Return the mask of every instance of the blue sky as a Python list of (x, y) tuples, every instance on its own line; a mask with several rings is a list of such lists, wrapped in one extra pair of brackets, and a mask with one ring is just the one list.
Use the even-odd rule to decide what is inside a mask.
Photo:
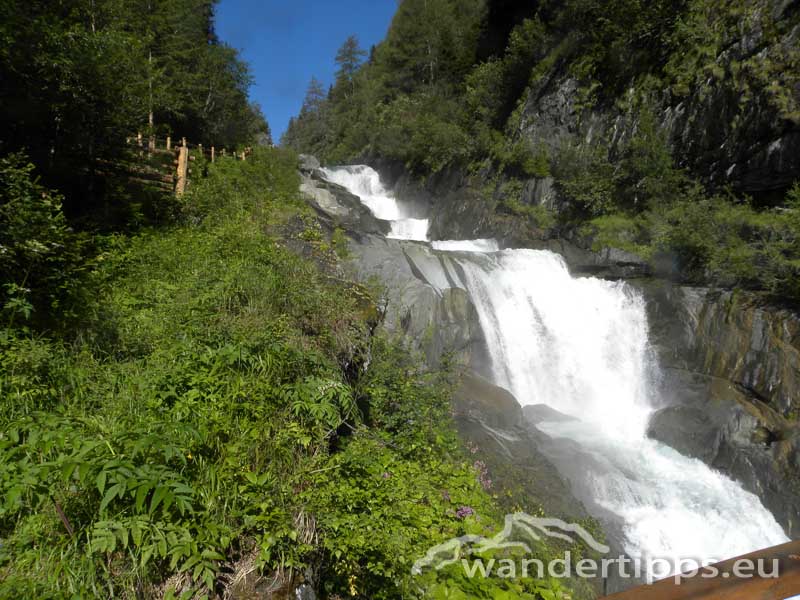
[(216, 30), (221, 39), (240, 51), (244, 59), (250, 64), (255, 80), (250, 97), (260, 104), (269, 122), (276, 142), (284, 131), (290, 117), (298, 113), (309, 81), (312, 75), (321, 80), (326, 87), (333, 81), (335, 69), (334, 58), (336, 52), (348, 35), (357, 34), (362, 47), (366, 49), (383, 39), (397, 6), (397, 0), (297, 0), (293, 1), (267, 0), (222, 0), (217, 9)]

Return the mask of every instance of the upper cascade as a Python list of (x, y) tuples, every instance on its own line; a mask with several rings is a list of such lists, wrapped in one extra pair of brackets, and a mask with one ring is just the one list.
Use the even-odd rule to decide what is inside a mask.
[(428, 241), (429, 219), (412, 218), (389, 190), (385, 188), (377, 171), (366, 165), (352, 165), (321, 169), (326, 179), (331, 182), (340, 185), (359, 197), (378, 219), (389, 221), (391, 225), (391, 230), (387, 237), (395, 239)]

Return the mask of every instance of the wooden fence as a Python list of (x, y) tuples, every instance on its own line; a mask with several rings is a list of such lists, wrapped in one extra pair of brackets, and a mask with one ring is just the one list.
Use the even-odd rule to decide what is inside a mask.
[(189, 144), (184, 136), (179, 143), (173, 144), (172, 138), (168, 136), (160, 139), (153, 136), (149, 137), (146, 144), (141, 132), (134, 138), (127, 138), (126, 144), (138, 149), (140, 157), (144, 157), (145, 153), (150, 157), (159, 156), (167, 157), (171, 156), (173, 160), (166, 165), (167, 174), (151, 174), (150, 179), (155, 179), (170, 184), (176, 196), (180, 197), (185, 193), (192, 171), (190, 164), (201, 158), (213, 163), (220, 157), (231, 156), (236, 159), (245, 161), (252, 152), (252, 148), (246, 148), (241, 151), (234, 150), (229, 152), (223, 147), (218, 150), (215, 146), (205, 147), (201, 144)]

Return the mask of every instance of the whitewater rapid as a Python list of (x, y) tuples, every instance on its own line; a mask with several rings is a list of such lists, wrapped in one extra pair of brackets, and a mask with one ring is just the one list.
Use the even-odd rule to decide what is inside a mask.
[(401, 206), (396, 200), (391, 192), (384, 187), (377, 172), (369, 166), (363, 165), (354, 165), (345, 167), (329, 168), (322, 168), (324, 176), (330, 181), (344, 187), (360, 198), (363, 204), (367, 206), (376, 218), (391, 222), (391, 231), (387, 237), (406, 240), (427, 241), (429, 224), (428, 219), (412, 218)]
[[(430, 280), (453, 281), (468, 292), (477, 310), (488, 348), (494, 382), (513, 393), (521, 405), (545, 405), (564, 415), (537, 423), (537, 427), (551, 437), (569, 442), (568, 449), (551, 457), (595, 515), (616, 522), (621, 529), (623, 550), (633, 558), (671, 560), (721, 560), (788, 541), (780, 525), (757, 497), (723, 474), (646, 436), (647, 423), (654, 406), (658, 369), (650, 348), (647, 318), (642, 296), (626, 284), (588, 277), (572, 278), (562, 258), (553, 252), (522, 249), (500, 250), (495, 240), (431, 241), (432, 250), (444, 253), (461, 269)], [(428, 219), (409, 218), (398, 201), (383, 186), (377, 173), (364, 165), (324, 170), (327, 178), (359, 196), (378, 218), (392, 221), (390, 238), (427, 241)]]
[(647, 422), (652, 411), (657, 367), (649, 344), (646, 312), (642, 296), (626, 284), (588, 277), (572, 278), (562, 258), (552, 252), (518, 249), (498, 252), (481, 261), (457, 258), (486, 337), (495, 383), (511, 391), (523, 406), (543, 404), (573, 418), (540, 422), (536, 426), (551, 436), (578, 442), (587, 464), (577, 465), (574, 456), (556, 457), (557, 467), (566, 472), (579, 494), (618, 519), (622, 526), (624, 549), (629, 555), (646, 559), (664, 559), (676, 564), (679, 559), (721, 560), (788, 541), (782, 529), (758, 497), (696, 459), (691, 459), (646, 436)]

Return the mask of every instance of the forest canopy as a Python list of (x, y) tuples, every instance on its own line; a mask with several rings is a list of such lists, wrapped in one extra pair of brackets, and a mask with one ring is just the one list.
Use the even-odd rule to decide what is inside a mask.
[(214, 30), (214, 0), (7, 0), (0, 8), (0, 154), (25, 151), (48, 186), (59, 189), (65, 196), (64, 208), (69, 216), (101, 221), (96, 213), (118, 192), (108, 175), (124, 150), (125, 138), (136, 134), (185, 137), (195, 144), (235, 146), (269, 138), (269, 128), (259, 108), (247, 99), (252, 79), (248, 67), (233, 49), (219, 40)]
[[(800, 230), (797, 226), (798, 166), (790, 149), (800, 134), (800, 51), (792, 40), (800, 21), (798, 10), (760, 0), (565, 0), (401, 0), (386, 37), (356, 69), (343, 68), (342, 58), (365, 56), (350, 37), (335, 57), (342, 73), (327, 95), (313, 80), (304, 104), (281, 140), (286, 147), (314, 154), (326, 163), (369, 162), (400, 168), (422, 184), (456, 174), (476, 191), (489, 222), (500, 225), (480, 235), (494, 235), (509, 223), (526, 228), (528, 238), (565, 237), (595, 249), (611, 246), (635, 253), (661, 275), (693, 283), (710, 283), (761, 290), (782, 301), (800, 301)], [(533, 203), (523, 190), (551, 189), (549, 205)], [(682, 115), (688, 119), (679, 129), (669, 130)]]

